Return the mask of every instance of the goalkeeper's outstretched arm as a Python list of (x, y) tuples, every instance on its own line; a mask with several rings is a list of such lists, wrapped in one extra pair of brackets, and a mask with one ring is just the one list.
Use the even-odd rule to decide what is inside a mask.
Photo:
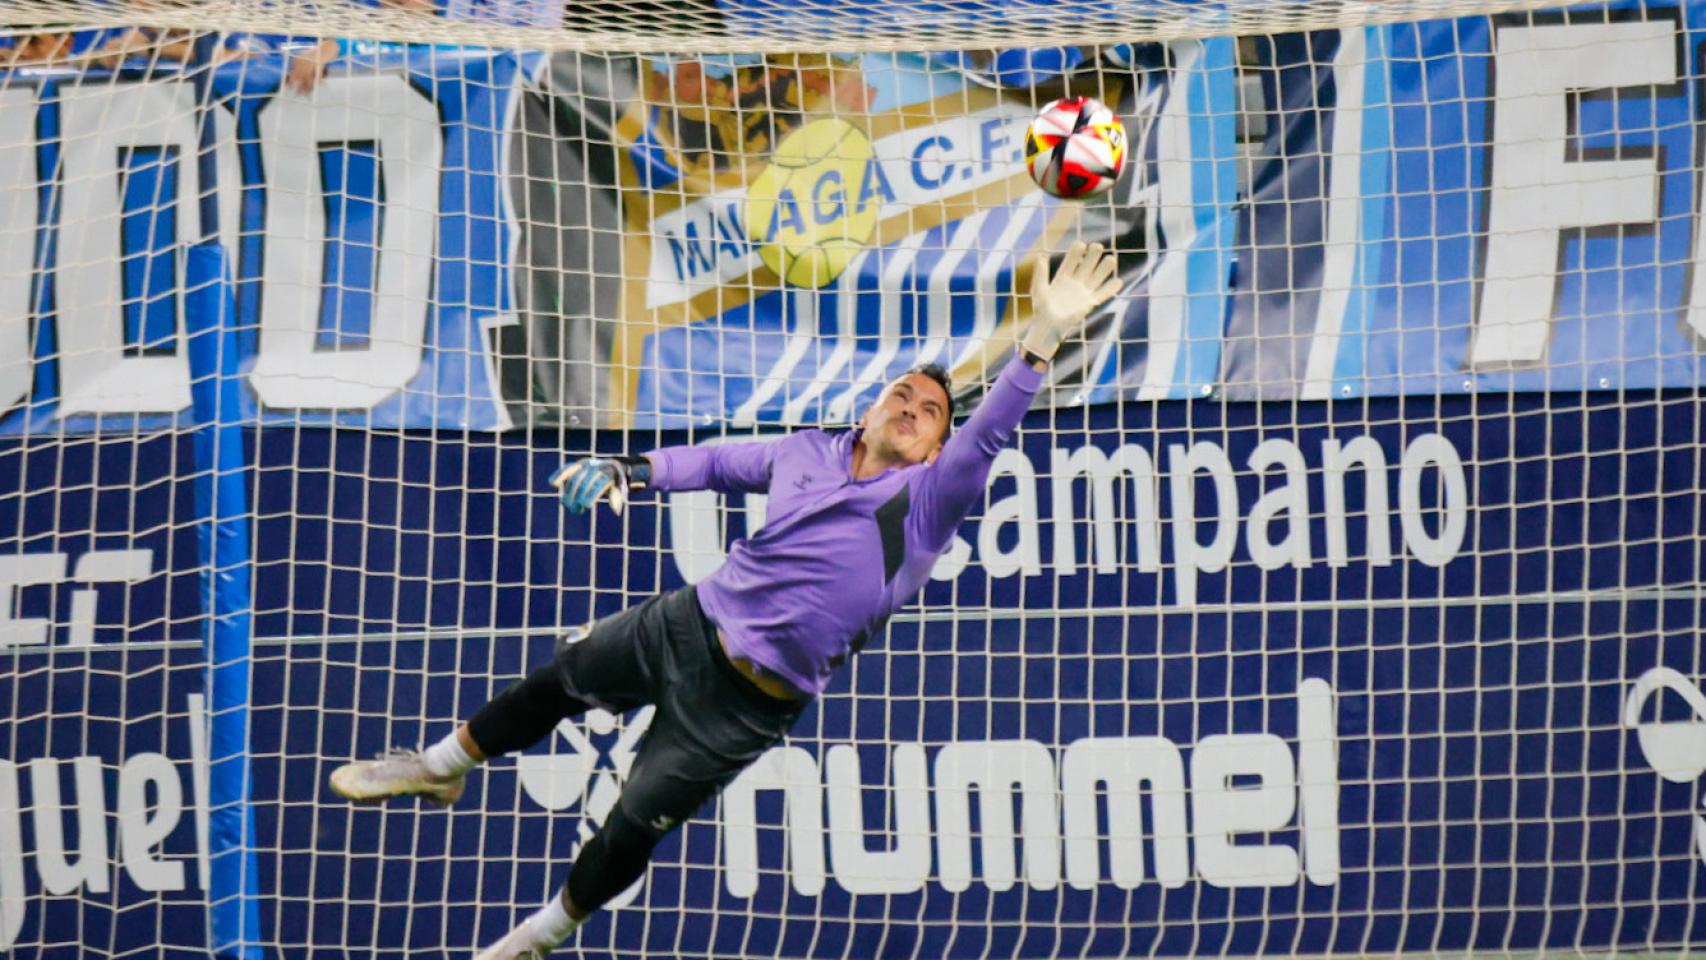
[(640, 456), (589, 457), (563, 465), (549, 480), (558, 490), (563, 506), (573, 512), (585, 512), (605, 498), (620, 513), (637, 489), (654, 488), (665, 491), (713, 490), (723, 493), (762, 493), (768, 490), (776, 440), (709, 447), (680, 446), (661, 448)]
[(662, 491), (712, 490), (723, 494), (768, 492), (777, 445), (786, 441), (785, 437), (765, 441), (709, 446), (677, 446), (660, 448), (646, 454), (645, 458), (651, 465), (652, 485)]
[(1120, 290), (1116, 258), (1097, 244), (1076, 243), (1069, 248), (1051, 278), (1046, 262), (1038, 264), (1031, 281), (1033, 319), (1014, 358), (1009, 362), (976, 411), (952, 437), (918, 487), (919, 499), (910, 518), (918, 527), (921, 542), (935, 549), (944, 549), (963, 518), (983, 495), (993, 461), (1010, 442), (1013, 432), (1029, 408), (1049, 363), (1063, 340), (1078, 331), (1091, 311)]
[[(1010, 363), (973, 416), (945, 446), (920, 487), (920, 501), (908, 521), (917, 525), (923, 543), (934, 549), (945, 547), (956, 526), (983, 492), (990, 467), (1030, 405), (1046, 368), (1063, 340), (1077, 332), (1091, 311), (1120, 289), (1116, 259), (1099, 244), (1074, 243), (1051, 275), (1046, 262), (1038, 264), (1031, 282), (1032, 318), (1014, 364)], [(640, 456), (592, 457), (566, 464), (551, 477), (565, 507), (576, 512), (588, 510), (605, 497), (619, 513), (636, 490), (651, 487), (666, 491), (711, 490), (726, 494), (768, 492), (778, 446), (790, 442), (784, 437), (766, 441), (705, 447), (681, 446), (661, 448)]]

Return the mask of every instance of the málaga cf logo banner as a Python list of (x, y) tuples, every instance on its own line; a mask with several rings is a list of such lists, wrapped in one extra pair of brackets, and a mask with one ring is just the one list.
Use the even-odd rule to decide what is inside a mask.
[[(1062, 202), (1039, 191), (1024, 172), (1022, 139), (1038, 103), (1072, 81), (1014, 90), (976, 84), (974, 73), (913, 58), (793, 56), (645, 61), (637, 100), (617, 123), (623, 234), (622, 329), (611, 344), (606, 400), (637, 424), (688, 425), (709, 418), (744, 423), (840, 423), (854, 419), (887, 379), (913, 364), (939, 362), (962, 384), (979, 385), (1011, 347), (1014, 325), (1023, 321), (1023, 291), (1036, 254), (1077, 236), (1113, 243), (1124, 237), (1129, 266), (1147, 261), (1146, 221), (1131, 199), (1154, 179), (1139, 171), (1099, 203)], [(1155, 114), (1166, 98), (1168, 73), (1101, 70), (1077, 79), (1127, 114)], [(1081, 386), (1120, 323), (1111, 308), (1092, 328), (1092, 346), (1064, 366), (1057, 383)], [(1141, 168), (1158, 147), (1143, 137), (1135, 153)], [(1133, 284), (1141, 287), (1146, 272), (1133, 269)]]

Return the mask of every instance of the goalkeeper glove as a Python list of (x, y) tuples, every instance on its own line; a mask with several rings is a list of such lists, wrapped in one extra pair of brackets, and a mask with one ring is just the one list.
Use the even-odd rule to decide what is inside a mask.
[(1051, 361), (1062, 340), (1078, 331), (1091, 311), (1117, 293), (1123, 282), (1117, 274), (1117, 258), (1111, 253), (1105, 253), (1102, 245), (1077, 242), (1069, 247), (1051, 279), (1046, 261), (1038, 263), (1031, 281), (1032, 319), (1022, 344), (1023, 349), (1038, 360)]
[(608, 494), (610, 506), (619, 514), (623, 511), (632, 491), (646, 487), (651, 479), (651, 462), (644, 457), (629, 456), (625, 457), (593, 457), (567, 463), (553, 474), (549, 482), (558, 489), (561, 504), (570, 512), (586, 512)]

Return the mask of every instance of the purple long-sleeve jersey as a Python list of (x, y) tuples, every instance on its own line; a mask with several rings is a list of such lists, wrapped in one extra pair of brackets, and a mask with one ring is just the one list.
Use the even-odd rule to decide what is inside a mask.
[(1042, 376), (1029, 363), (1010, 361), (977, 410), (947, 442), (934, 464), (894, 468), (862, 481), (851, 477), (855, 431), (802, 430), (770, 441), (709, 447), (669, 447), (650, 452), (653, 487), (662, 491), (709, 489), (725, 493), (768, 493), (768, 520), (757, 533), (734, 544), (724, 565), (698, 585), (698, 598), (706, 614), (721, 630), (730, 649), (808, 693), (820, 693), (834, 671), (924, 585), (936, 560), (949, 546), (956, 528), (985, 491), (989, 469), (1034, 398)]

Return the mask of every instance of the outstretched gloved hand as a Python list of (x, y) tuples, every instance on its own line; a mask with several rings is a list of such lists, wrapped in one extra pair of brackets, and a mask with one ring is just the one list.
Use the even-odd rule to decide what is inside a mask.
[(1023, 348), (1038, 359), (1051, 360), (1063, 340), (1080, 329), (1091, 311), (1114, 295), (1123, 285), (1117, 273), (1117, 258), (1099, 243), (1074, 242), (1068, 249), (1051, 277), (1046, 260), (1038, 264), (1031, 281), (1032, 319), (1022, 343)]
[(643, 457), (591, 457), (565, 464), (552, 475), (549, 482), (559, 490), (559, 497), (564, 507), (572, 512), (586, 512), (607, 495), (612, 509), (621, 514), (630, 498), (631, 491), (643, 488), (650, 482), (651, 462)]

